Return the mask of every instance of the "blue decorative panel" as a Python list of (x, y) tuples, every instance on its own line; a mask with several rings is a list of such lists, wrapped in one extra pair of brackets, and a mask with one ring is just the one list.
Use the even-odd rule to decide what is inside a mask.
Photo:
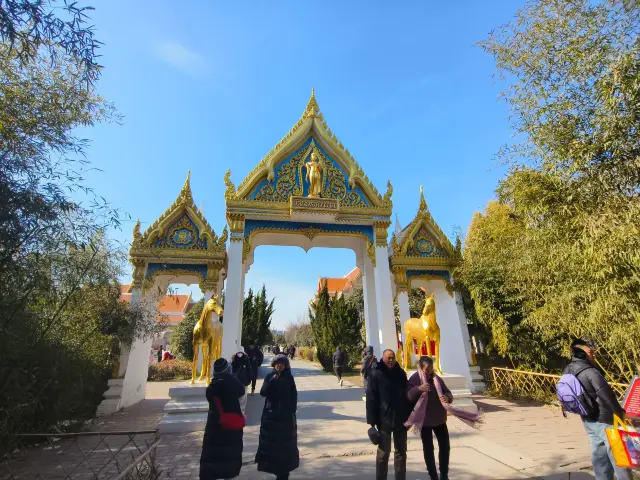
[(167, 272), (179, 270), (182, 271), (192, 272), (201, 274), (205, 279), (207, 275), (207, 265), (187, 264), (180, 264), (158, 263), (149, 263), (146, 274), (146, 278), (151, 278), (156, 272), (160, 272), (167, 271)]
[(373, 227), (365, 225), (351, 225), (329, 224), (305, 222), (282, 222), (270, 220), (245, 220), (245, 225), (244, 234), (245, 238), (249, 238), (252, 232), (259, 231), (285, 231), (293, 233), (303, 233), (305, 229), (319, 230), (318, 234), (327, 233), (325, 234), (338, 233), (355, 233), (363, 235), (373, 243), (374, 239)]
[(448, 256), (446, 250), (436, 245), (433, 241), (432, 237), (423, 225), (414, 236), (413, 239), (413, 245), (408, 249), (407, 254), (411, 256), (447, 258)]
[(153, 247), (160, 248), (198, 249), (207, 249), (207, 241), (200, 239), (200, 233), (198, 228), (188, 215), (184, 214), (170, 225), (165, 232), (165, 235), (155, 240)]
[(430, 275), (434, 276), (441, 277), (449, 282), (451, 281), (451, 276), (449, 271), (437, 270), (407, 270), (406, 274), (408, 279), (414, 277), (418, 277), (426, 275)]
[(280, 163), (274, 167), (274, 178), (271, 183), (264, 179), (256, 186), (248, 197), (253, 200), (276, 201), (288, 201), (291, 196), (307, 196), (309, 192), (309, 183), (306, 177), (306, 169), (304, 165), (308, 160), (308, 148), (313, 140), (322, 162), (322, 197), (339, 199), (341, 205), (366, 207), (373, 206), (359, 187), (351, 188), (348, 184), (348, 173), (323, 149), (319, 145), (311, 136), (303, 145)]

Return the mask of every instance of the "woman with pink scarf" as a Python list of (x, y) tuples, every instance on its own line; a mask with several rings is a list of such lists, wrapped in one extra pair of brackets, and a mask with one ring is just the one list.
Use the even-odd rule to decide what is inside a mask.
[(452, 394), (445, 384), (434, 372), (432, 358), (425, 356), (420, 358), (417, 372), (412, 375), (408, 383), (408, 398), (411, 404), (415, 406), (405, 426), (421, 436), (422, 440), (425, 463), (431, 480), (438, 480), (438, 472), (435, 461), (433, 436), (435, 432), (439, 448), (439, 454), (440, 480), (448, 480), (450, 445), (447, 423), (447, 410), (444, 406), (451, 404), (453, 400)]

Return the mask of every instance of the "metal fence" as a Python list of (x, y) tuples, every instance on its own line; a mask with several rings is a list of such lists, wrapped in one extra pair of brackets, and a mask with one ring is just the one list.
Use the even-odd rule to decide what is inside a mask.
[[(489, 370), (483, 370), (483, 375), (488, 387), (492, 390), (502, 395), (518, 398), (525, 398), (546, 401), (555, 399), (556, 393), (556, 385), (561, 375), (548, 374), (494, 367)], [(610, 383), (610, 385), (620, 400), (624, 397), (628, 385), (619, 383)]]
[(0, 479), (67, 479), (156, 480), (160, 476), (155, 457), (155, 451), (160, 441), (155, 431), (139, 431), (111, 432), (106, 433), (88, 432), (64, 434), (25, 434), (13, 436), (14, 446), (11, 453), (5, 455), (0, 464)]

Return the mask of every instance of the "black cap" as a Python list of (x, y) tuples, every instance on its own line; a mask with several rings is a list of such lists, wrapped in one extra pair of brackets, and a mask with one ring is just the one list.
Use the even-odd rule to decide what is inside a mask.
[(596, 346), (594, 342), (588, 339), (578, 338), (573, 341), (571, 345), (571, 348), (575, 348), (581, 346), (586, 346), (592, 348), (596, 348)]
[(215, 361), (213, 366), (214, 370), (214, 373), (222, 373), (226, 372), (229, 368), (229, 364), (227, 360), (224, 358), (220, 358)]

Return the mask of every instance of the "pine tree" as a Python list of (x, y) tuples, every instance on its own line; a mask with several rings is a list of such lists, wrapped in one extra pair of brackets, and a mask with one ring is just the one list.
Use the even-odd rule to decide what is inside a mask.
[(242, 345), (246, 346), (255, 345), (262, 346), (271, 339), (270, 331), (272, 314), (275, 312), (274, 305), (274, 299), (267, 301), (266, 287), (263, 285), (261, 290), (256, 296), (250, 288), (243, 304)]
[(253, 345), (255, 342), (255, 333), (257, 329), (254, 320), (254, 295), (252, 289), (250, 288), (243, 302), (242, 328), (241, 343), (245, 346)]
[(332, 367), (332, 356), (336, 348), (340, 345), (347, 353), (349, 359), (359, 359), (364, 343), (362, 333), (363, 316), (359, 313), (359, 301), (350, 301), (343, 296), (331, 298), (328, 293), (326, 283), (309, 309), (309, 315), (314, 338), (318, 353), (318, 358), (325, 370), (330, 371)]
[(309, 316), (317, 351), (317, 358), (326, 370), (330, 372), (331, 366), (331, 356), (333, 352), (328, 335), (331, 311), (331, 301), (326, 282), (315, 300), (310, 306), (309, 311)]

